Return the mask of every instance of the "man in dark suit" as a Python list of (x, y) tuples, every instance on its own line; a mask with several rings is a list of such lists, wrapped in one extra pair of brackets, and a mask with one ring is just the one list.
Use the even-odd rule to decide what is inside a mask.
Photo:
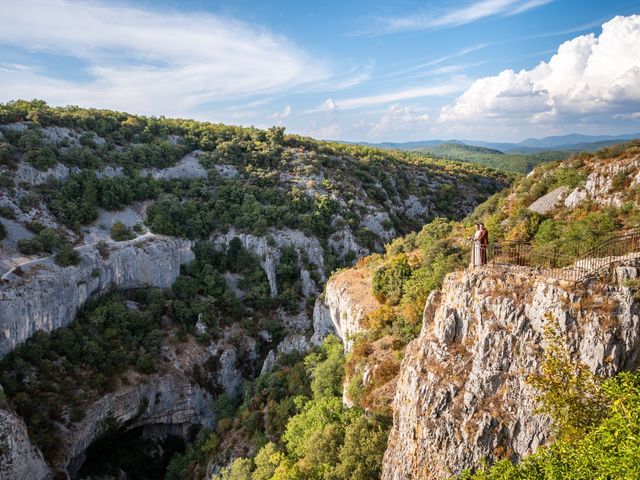
[(489, 240), (489, 233), (484, 224), (481, 222), (480, 227), (481, 232), (478, 239), (480, 246), (480, 253), (481, 265), (485, 265), (487, 262), (487, 252)]

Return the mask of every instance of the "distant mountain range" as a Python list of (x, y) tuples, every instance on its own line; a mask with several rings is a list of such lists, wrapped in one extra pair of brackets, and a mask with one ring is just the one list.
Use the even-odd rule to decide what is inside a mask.
[(356, 142), (347, 142), (387, 149), (412, 150), (421, 150), (443, 144), (455, 144), (468, 145), (488, 148), (507, 153), (528, 153), (554, 150), (559, 151), (590, 150), (596, 150), (606, 146), (626, 141), (635, 138), (640, 138), (640, 133), (635, 133), (614, 136), (610, 135), (592, 135), (572, 134), (539, 138), (530, 138), (518, 143), (492, 142), (453, 139), (449, 140), (434, 140), (403, 142), (384, 142), (378, 143)]

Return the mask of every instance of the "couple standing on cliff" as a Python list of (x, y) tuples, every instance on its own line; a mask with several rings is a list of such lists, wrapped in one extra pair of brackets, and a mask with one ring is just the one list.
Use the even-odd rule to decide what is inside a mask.
[(474, 267), (484, 266), (487, 262), (487, 251), (489, 240), (489, 233), (483, 223), (477, 223), (475, 233), (473, 237), (473, 245), (471, 259), (471, 265)]

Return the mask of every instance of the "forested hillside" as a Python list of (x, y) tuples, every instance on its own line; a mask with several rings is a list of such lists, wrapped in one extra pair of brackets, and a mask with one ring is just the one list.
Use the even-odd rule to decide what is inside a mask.
[(544, 151), (528, 153), (505, 153), (499, 150), (483, 147), (469, 145), (458, 143), (443, 143), (438, 145), (427, 147), (422, 147), (414, 150), (414, 151), (428, 154), (443, 159), (462, 161), (478, 164), (493, 168), (510, 172), (526, 173), (530, 171), (539, 164), (546, 162), (565, 159), (571, 155), (571, 152), (563, 151)]

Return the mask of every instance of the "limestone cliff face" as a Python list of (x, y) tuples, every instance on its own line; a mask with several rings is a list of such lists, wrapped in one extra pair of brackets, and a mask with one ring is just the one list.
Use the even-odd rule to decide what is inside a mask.
[(314, 325), (325, 325), (329, 318), (337, 334), (342, 340), (348, 353), (353, 344), (352, 336), (364, 330), (361, 323), (366, 315), (378, 308), (379, 304), (371, 295), (371, 272), (366, 269), (356, 268), (342, 270), (331, 277), (326, 284), (324, 296), (314, 307)]
[(544, 352), (543, 325), (554, 320), (573, 358), (586, 364), (594, 373), (609, 376), (622, 369), (636, 368), (640, 353), (640, 306), (622, 280), (638, 276), (640, 263), (618, 268), (614, 285), (594, 283), (580, 288), (547, 283), (530, 272), (528, 276), (519, 276), (486, 270), (458, 272), (447, 277), (441, 290), (431, 294), (426, 305), (421, 335), (407, 346), (394, 401), (394, 420), (383, 464), (383, 480), (429, 479), (446, 478), (466, 468), (477, 466), (483, 458), (495, 459), (509, 457), (516, 460), (533, 452), (549, 439), (550, 418), (534, 413), (536, 392), (525, 381), (527, 375), (537, 372)]
[(49, 478), (50, 471), (38, 449), (31, 444), (24, 421), (11, 412), (0, 409), (0, 479), (22, 479), (43, 480)]
[(101, 253), (95, 245), (79, 247), (77, 251), (81, 254), (81, 262), (76, 266), (62, 268), (56, 265), (51, 258), (41, 259), (26, 263), (4, 275), (0, 284), (0, 356), (4, 355), (39, 330), (50, 331), (68, 324), (74, 320), (77, 312), (91, 296), (102, 294), (114, 288), (127, 289), (143, 287), (169, 288), (179, 274), (181, 264), (191, 261), (194, 257), (190, 241), (147, 234), (134, 240), (110, 244)]

